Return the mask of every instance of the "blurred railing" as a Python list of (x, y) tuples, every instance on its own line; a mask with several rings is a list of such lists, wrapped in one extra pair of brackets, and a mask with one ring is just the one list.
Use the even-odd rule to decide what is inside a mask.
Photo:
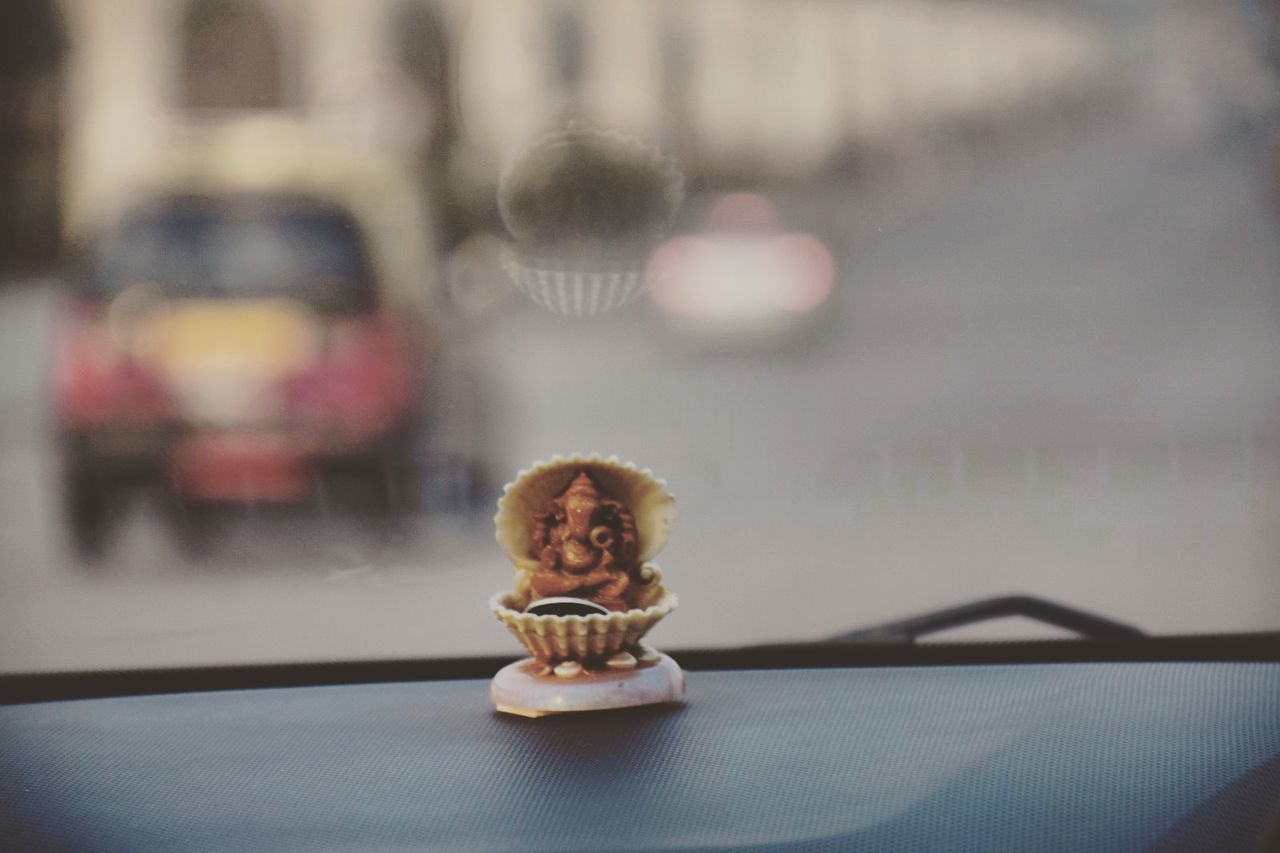
[(830, 490), (879, 499), (964, 499), (984, 496), (1045, 497), (1076, 495), (1118, 495), (1149, 492), (1174, 493), (1205, 488), (1228, 489), (1243, 494), (1280, 489), (1280, 435), (1258, 435), (1246, 429), (1234, 436), (1172, 436), (1160, 442), (1099, 441), (1061, 444), (1030, 442), (1018, 448), (957, 444), (938, 446), (898, 446), (888, 443), (843, 453), (832, 459), (824, 480)]

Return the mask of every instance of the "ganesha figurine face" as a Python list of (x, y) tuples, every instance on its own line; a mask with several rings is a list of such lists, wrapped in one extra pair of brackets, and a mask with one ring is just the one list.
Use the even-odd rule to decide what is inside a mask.
[[(503, 711), (544, 713), (612, 707), (671, 700), (683, 694), (683, 678), (677, 665), (642, 642), (648, 631), (676, 607), (676, 596), (663, 586), (661, 572), (651, 559), (666, 542), (674, 514), (673, 501), (664, 484), (645, 471), (615, 459), (594, 455), (552, 459), (522, 472), (504, 491), (496, 519), (497, 539), (516, 569), (514, 589), (493, 596), (490, 609), (529, 651), (531, 658), (504, 669), (494, 681), (495, 702)], [(571, 696), (537, 687), (540, 679), (577, 686)], [(599, 679), (602, 692), (598, 697), (585, 688)], [(540, 608), (532, 605), (553, 598)]]

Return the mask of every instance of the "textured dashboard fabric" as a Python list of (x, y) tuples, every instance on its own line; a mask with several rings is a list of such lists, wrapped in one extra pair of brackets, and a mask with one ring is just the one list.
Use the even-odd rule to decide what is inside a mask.
[(681, 849), (1072, 851), (1247, 848), (1280, 798), (1280, 664), (1045, 664), (1041, 665), (693, 673), (685, 706), (528, 720), (494, 714), (483, 681), (328, 687), (93, 700), (0, 708), (0, 848), (19, 850), (600, 850)]

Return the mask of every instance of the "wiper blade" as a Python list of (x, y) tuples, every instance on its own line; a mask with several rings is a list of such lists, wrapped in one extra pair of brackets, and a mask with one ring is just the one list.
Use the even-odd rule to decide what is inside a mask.
[(835, 644), (886, 643), (913, 644), (921, 637), (945, 630), (1012, 616), (1020, 616), (1072, 631), (1087, 639), (1098, 640), (1129, 639), (1147, 637), (1145, 633), (1137, 628), (1093, 613), (1031, 596), (1016, 595), (991, 598), (926, 613), (866, 629), (857, 630), (829, 638), (826, 642)]

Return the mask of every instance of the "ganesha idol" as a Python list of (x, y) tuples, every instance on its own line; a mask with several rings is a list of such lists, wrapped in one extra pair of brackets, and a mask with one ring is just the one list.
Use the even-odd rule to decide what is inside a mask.
[(647, 471), (613, 457), (589, 456), (557, 457), (523, 471), (504, 491), (495, 521), (498, 542), (515, 567), (515, 589), (495, 595), (490, 602), (493, 613), (523, 644), (532, 657), (504, 668), (493, 680), (491, 695), (499, 710), (530, 716), (573, 711), (623, 707), (678, 700), (684, 693), (684, 676), (674, 661), (642, 642), (648, 631), (677, 606), (676, 596), (662, 586), (660, 571), (652, 559), (666, 542), (674, 516), (674, 500), (663, 483)]

